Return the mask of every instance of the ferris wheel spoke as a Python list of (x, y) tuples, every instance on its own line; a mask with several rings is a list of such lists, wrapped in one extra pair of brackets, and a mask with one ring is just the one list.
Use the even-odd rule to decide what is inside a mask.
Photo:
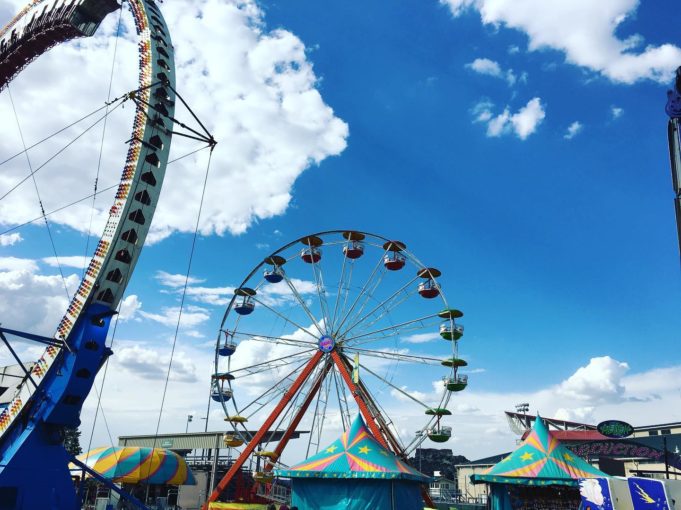
[[(230, 374), (235, 376), (236, 379), (248, 376), (262, 373), (268, 371), (277, 369), (297, 362), (301, 357), (310, 355), (309, 354), (315, 350), (311, 349), (272, 360), (269, 360), (252, 366), (237, 369), (230, 372)], [(244, 375), (234, 375), (245, 371)]]
[[(306, 458), (310, 457), (310, 451), (316, 431), (316, 440), (315, 444), (316, 448), (315, 454), (318, 453), (321, 441), (321, 437), (324, 427), (331, 384), (333, 377), (327, 376), (323, 382), (323, 386), (318, 393), (314, 413), (312, 417), (312, 421), (306, 453)], [(320, 404), (323, 406), (320, 412)]]
[[(334, 331), (336, 318), (340, 301), (343, 283), (345, 279), (345, 275), (348, 258), (346, 253), (344, 253), (343, 261), (341, 271), (341, 275), (338, 282), (338, 287), (331, 322), (329, 329), (330, 331)], [(351, 265), (351, 271), (353, 266), (355, 265)]]
[(362, 296), (371, 282), (374, 276), (379, 270), (380, 268), (384, 267), (383, 263), (383, 259), (387, 251), (385, 251), (376, 264), (373, 269), (351, 306), (347, 313), (342, 314), (343, 318), (339, 324), (335, 329), (333, 336), (337, 336), (339, 331), (341, 330), (345, 323), (353, 312), (359, 301)]
[(394, 334), (399, 334), (401, 330), (407, 326), (413, 325), (417, 323), (423, 325), (428, 320), (439, 316), (437, 314), (432, 314), (430, 315), (411, 320), (395, 325), (393, 325), (369, 332), (360, 334), (347, 338), (340, 338), (346, 343), (356, 340), (360, 338), (364, 338), (388, 331), (392, 332), (390, 336), (394, 336)]
[(320, 336), (324, 334), (321, 329), (318, 320), (314, 317), (309, 308), (302, 297), (298, 291), (290, 278), (282, 270), (282, 275), (285, 281), (303, 310), (311, 321), (314, 326), (317, 330), (319, 332)]
[(427, 409), (430, 407), (428, 405), (422, 402), (401, 388), (395, 385), (391, 382), (370, 369), (361, 363), (359, 363), (359, 367), (363, 370), (372, 375), (398, 392), (413, 401)]
[(288, 345), (308, 347), (316, 345), (317, 342), (314, 342), (283, 337), (263, 335), (254, 333), (234, 331), (233, 336), (241, 336), (248, 337), (248, 339), (263, 342), (267, 342)]
[(253, 296), (251, 299), (285, 321), (293, 325), (313, 338), (316, 338), (314, 334), (309, 331), (308, 329), (293, 321), (279, 312), (274, 309), (266, 304), (262, 301)]
[(334, 366), (332, 371), (333, 375), (334, 383), (342, 427), (344, 432), (350, 428), (351, 420), (347, 397), (345, 390), (345, 386), (342, 382), (341, 375), (337, 372), (338, 368)]
[(432, 365), (441, 365), (442, 359), (426, 356), (412, 355), (386, 351), (373, 350), (351, 347), (344, 349), (344, 352), (350, 352), (373, 357), (378, 358), (400, 361)]
[[(410, 297), (414, 295), (415, 291), (411, 293), (405, 291), (419, 278), (417, 277), (412, 279), (384, 300), (377, 305), (369, 312), (352, 323), (340, 336), (344, 336), (346, 335), (355, 328), (363, 324), (368, 319), (372, 317), (377, 311), (382, 310), (382, 312), (370, 322), (366, 324), (366, 327), (370, 327), (403, 303)], [(403, 293), (405, 294), (399, 299), (395, 299)]]
[(330, 331), (330, 319), (327, 300), (326, 299), (326, 291), (324, 285), (322, 271), (320, 262), (314, 262), (311, 264), (313, 273), (322, 316), (322, 320), (324, 321), (324, 330), (328, 332)]
[[(336, 325), (336, 321), (341, 319), (340, 318), (342, 311), (346, 309), (348, 303), (348, 299), (351, 287), (352, 279), (354, 271), (355, 266), (354, 262), (350, 264), (350, 268), (349, 273), (346, 281), (345, 278), (341, 278), (339, 282), (339, 292), (337, 296), (337, 306), (341, 306), (338, 310), (334, 312), (334, 318), (332, 327), (332, 331), (337, 331)], [(342, 291), (343, 293), (342, 305), (340, 303), (340, 297)]]
[[(362, 303), (359, 309), (355, 312), (353, 316), (355, 320), (363, 313), (364, 309), (370, 300), (373, 299), (375, 293), (379, 287), (385, 275), (386, 271), (381, 271), (376, 281), (372, 283), (371, 287), (367, 288), (364, 294)], [(338, 336), (343, 336), (347, 334), (349, 328), (342, 333)]]

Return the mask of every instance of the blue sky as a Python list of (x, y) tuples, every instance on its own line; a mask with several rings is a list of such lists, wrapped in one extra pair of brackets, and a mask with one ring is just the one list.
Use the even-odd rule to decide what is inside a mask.
[[(676, 352), (681, 285), (668, 156), (664, 107), (673, 69), (681, 63), (677, 29), (680, 17), (672, 1), (607, 0), (603, 13), (590, 12), (590, 3), (557, 2), (554, 13), (529, 0), (510, 11), (504, 1), (313, 2), (244, 2), (242, 7), (199, 0), (163, 6), (178, 52), (178, 75), (185, 94), (218, 139), (202, 228), (191, 273), (200, 288), (234, 287), (268, 252), (303, 235), (327, 229), (357, 229), (404, 241), (420, 260), (443, 271), (441, 282), (449, 302), (465, 311), (466, 334), (459, 347), (475, 369), (468, 392), (454, 399), (454, 426), (460, 440), (447, 446), (471, 457), (483, 457), (513, 444), (500, 412), (525, 399), (542, 413), (589, 420), (621, 418), (636, 424), (679, 420), (681, 358)], [(163, 274), (185, 274), (206, 154), (202, 152), (185, 164), (169, 167), (166, 204), (155, 218), (156, 238), (145, 250), (127, 294), (132, 312), (116, 334), (125, 342), (117, 371), (157, 388), (173, 334), (178, 295)], [(177, 342), (181, 356), (162, 428), (181, 431), (187, 411), (201, 414), (209, 384), (211, 348), (224, 308), (225, 291), (216, 300), (189, 299), (191, 309)], [(77, 86), (50, 63), (77, 65), (82, 57), (101, 75), (110, 62), (111, 22), (95, 42), (61, 48), (30, 67), (12, 91), (24, 99), (19, 117), (30, 124), (32, 89), (45, 76), (53, 76), (60, 88)], [(20, 229), (22, 241), (2, 248), (4, 282), (24, 281), (22, 300), (47, 291), (36, 282), (57, 272), (43, 259), (50, 256), (42, 226)], [(118, 412), (114, 434), (150, 433), (156, 419), (131, 419), (137, 409), (150, 409), (159, 403), (135, 401), (122, 375), (105, 405)], [(75, 217), (57, 217), (60, 256), (77, 256), (85, 252), (81, 210)], [(54, 127), (102, 102), (106, 83), (88, 87), (85, 99), (55, 112)], [(0, 212), (3, 227), (20, 223), (19, 206), (36, 200), (29, 192)], [(579, 35), (586, 25), (593, 36), (556, 42), (553, 15), (560, 15), (559, 31)], [(17, 151), (16, 125), (6, 125), (1, 154)], [(92, 177), (84, 177), (70, 186), (78, 199), (92, 189)], [(245, 107), (233, 98), (251, 92), (258, 97)], [(58, 319), (58, 301), (40, 302), (48, 311)], [(15, 12), (16, 4), (0, 0), (0, 14)], [(47, 100), (61, 104), (62, 94), (49, 90)], [(2, 322), (9, 326), (13, 307), (6, 305)], [(0, 98), (4, 119), (9, 107), (5, 91)], [(50, 279), (49, 292), (59, 296), (59, 282)], [(2, 293), (9, 304), (13, 287), (6, 283)], [(84, 411), (84, 422), (90, 424), (93, 402)], [(71, 166), (88, 165), (72, 154)], [(627, 40), (629, 48), (619, 52), (616, 43)], [(107, 153), (116, 169), (116, 148)], [(114, 125), (125, 133), (125, 116)], [(29, 328), (32, 314), (19, 316)], [(614, 35), (601, 27), (617, 24)], [(419, 376), (406, 370), (407, 383)], [(250, 65), (238, 67), (243, 54)], [(120, 75), (131, 66), (123, 60)]]

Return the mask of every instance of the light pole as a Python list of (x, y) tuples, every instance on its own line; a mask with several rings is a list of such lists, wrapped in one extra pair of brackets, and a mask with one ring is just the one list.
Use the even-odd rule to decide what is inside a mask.
[(530, 427), (529, 420), (526, 415), (526, 414), (529, 410), (529, 403), (520, 403), (515, 406), (517, 412), (523, 414), (524, 421), (524, 425), (528, 430)]
[(188, 433), (188, 428), (190, 421), (191, 423), (193, 419), (193, 415), (191, 414), (190, 414), (188, 416), (187, 414), (187, 419), (185, 433)]

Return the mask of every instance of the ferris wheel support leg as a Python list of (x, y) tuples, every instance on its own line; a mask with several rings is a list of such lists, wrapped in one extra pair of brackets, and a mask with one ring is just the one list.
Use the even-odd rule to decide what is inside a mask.
[[(276, 455), (275, 459), (278, 459), (308, 409), (310, 404), (319, 390), (324, 380), (332, 367), (332, 363), (326, 363), (313, 385), (305, 400), (299, 409), (283, 435), (274, 451)], [(265, 465), (264, 471), (271, 471), (274, 466), (271, 462)], [(252, 494), (255, 494), (260, 483), (256, 481), (252, 489)]]
[(331, 354), (332, 358), (340, 373), (345, 383), (350, 390), (363, 416), (366, 423), (369, 427), (376, 440), (386, 449), (390, 448), (373, 415), (363, 399), (358, 387), (354, 383), (350, 374), (340, 354), (335, 349)]
[[(368, 405), (376, 411), (372, 414), (378, 423), (380, 429), (395, 454), (406, 459), (405, 453), (399, 442), (395, 437), (383, 417), (378, 410), (379, 409), (377, 405), (374, 401), (370, 393), (366, 388), (361, 379), (360, 378), (356, 385), (359, 393), (364, 401), (368, 403)], [(343, 355), (342, 360), (346, 366), (346, 370), (350, 373), (351, 369), (350, 361)]]
[(294, 382), (282, 398), (273, 411), (247, 445), (234, 463), (213, 491), (202, 508), (202, 510), (207, 510), (210, 502), (215, 502), (220, 495), (239, 471), (245, 462), (255, 449), (293, 397), (300, 389), (310, 375), (321, 359), (324, 353), (319, 349), (308, 362)]

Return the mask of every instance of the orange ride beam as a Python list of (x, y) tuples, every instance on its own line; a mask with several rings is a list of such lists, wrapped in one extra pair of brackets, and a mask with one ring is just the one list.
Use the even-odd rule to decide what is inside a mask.
[(202, 507), (202, 510), (207, 510), (210, 502), (216, 501), (219, 496), (255, 449), (275, 421), (310, 375), (324, 354), (322, 351), (318, 350), (308, 362), (298, 377), (284, 395), (273, 411), (260, 428), (216, 487)]
[(390, 448), (385, 439), (381, 431), (368, 407), (362, 398), (357, 386), (354, 383), (351, 376), (338, 351), (334, 349), (330, 354), (344, 381), (350, 390), (365, 420), (376, 440), (385, 448), (389, 450)]
[[(369, 391), (360, 379), (356, 386), (362, 399), (367, 401), (375, 410), (377, 414), (373, 415), (379, 426), (384, 436), (391, 447), (393, 452), (399, 456), (406, 459), (406, 456), (398, 440), (394, 436), (379, 411), (379, 409)], [(346, 355), (341, 357), (349, 373), (351, 368), (350, 362)]]
[[(345, 382), (351, 391), (367, 423), (376, 439), (388, 450), (390, 449), (382, 433), (380, 428), (376, 423), (372, 414), (363, 399), (364, 392), (353, 382), (347, 367), (348, 360), (340, 355), (335, 349), (331, 355)], [(422, 485), (421, 490), (422, 497), (426, 505), (431, 508), (435, 507), (427, 488)], [(398, 446), (397, 454), (402, 454), (401, 450)], [(386, 426), (386, 434), (390, 435), (389, 431)], [(369, 399), (368, 392), (366, 392)], [(390, 438), (394, 441), (394, 438)]]
[[(319, 390), (332, 365), (331, 363), (326, 363), (302, 405), (296, 414), (286, 430), (274, 451), (276, 455), (275, 460), (279, 458), (297, 427), (304, 416), (310, 404)], [(274, 463), (266, 463), (264, 471), (270, 471), (274, 468)], [(252, 494), (256, 493), (259, 482), (256, 481), (252, 490)]]

